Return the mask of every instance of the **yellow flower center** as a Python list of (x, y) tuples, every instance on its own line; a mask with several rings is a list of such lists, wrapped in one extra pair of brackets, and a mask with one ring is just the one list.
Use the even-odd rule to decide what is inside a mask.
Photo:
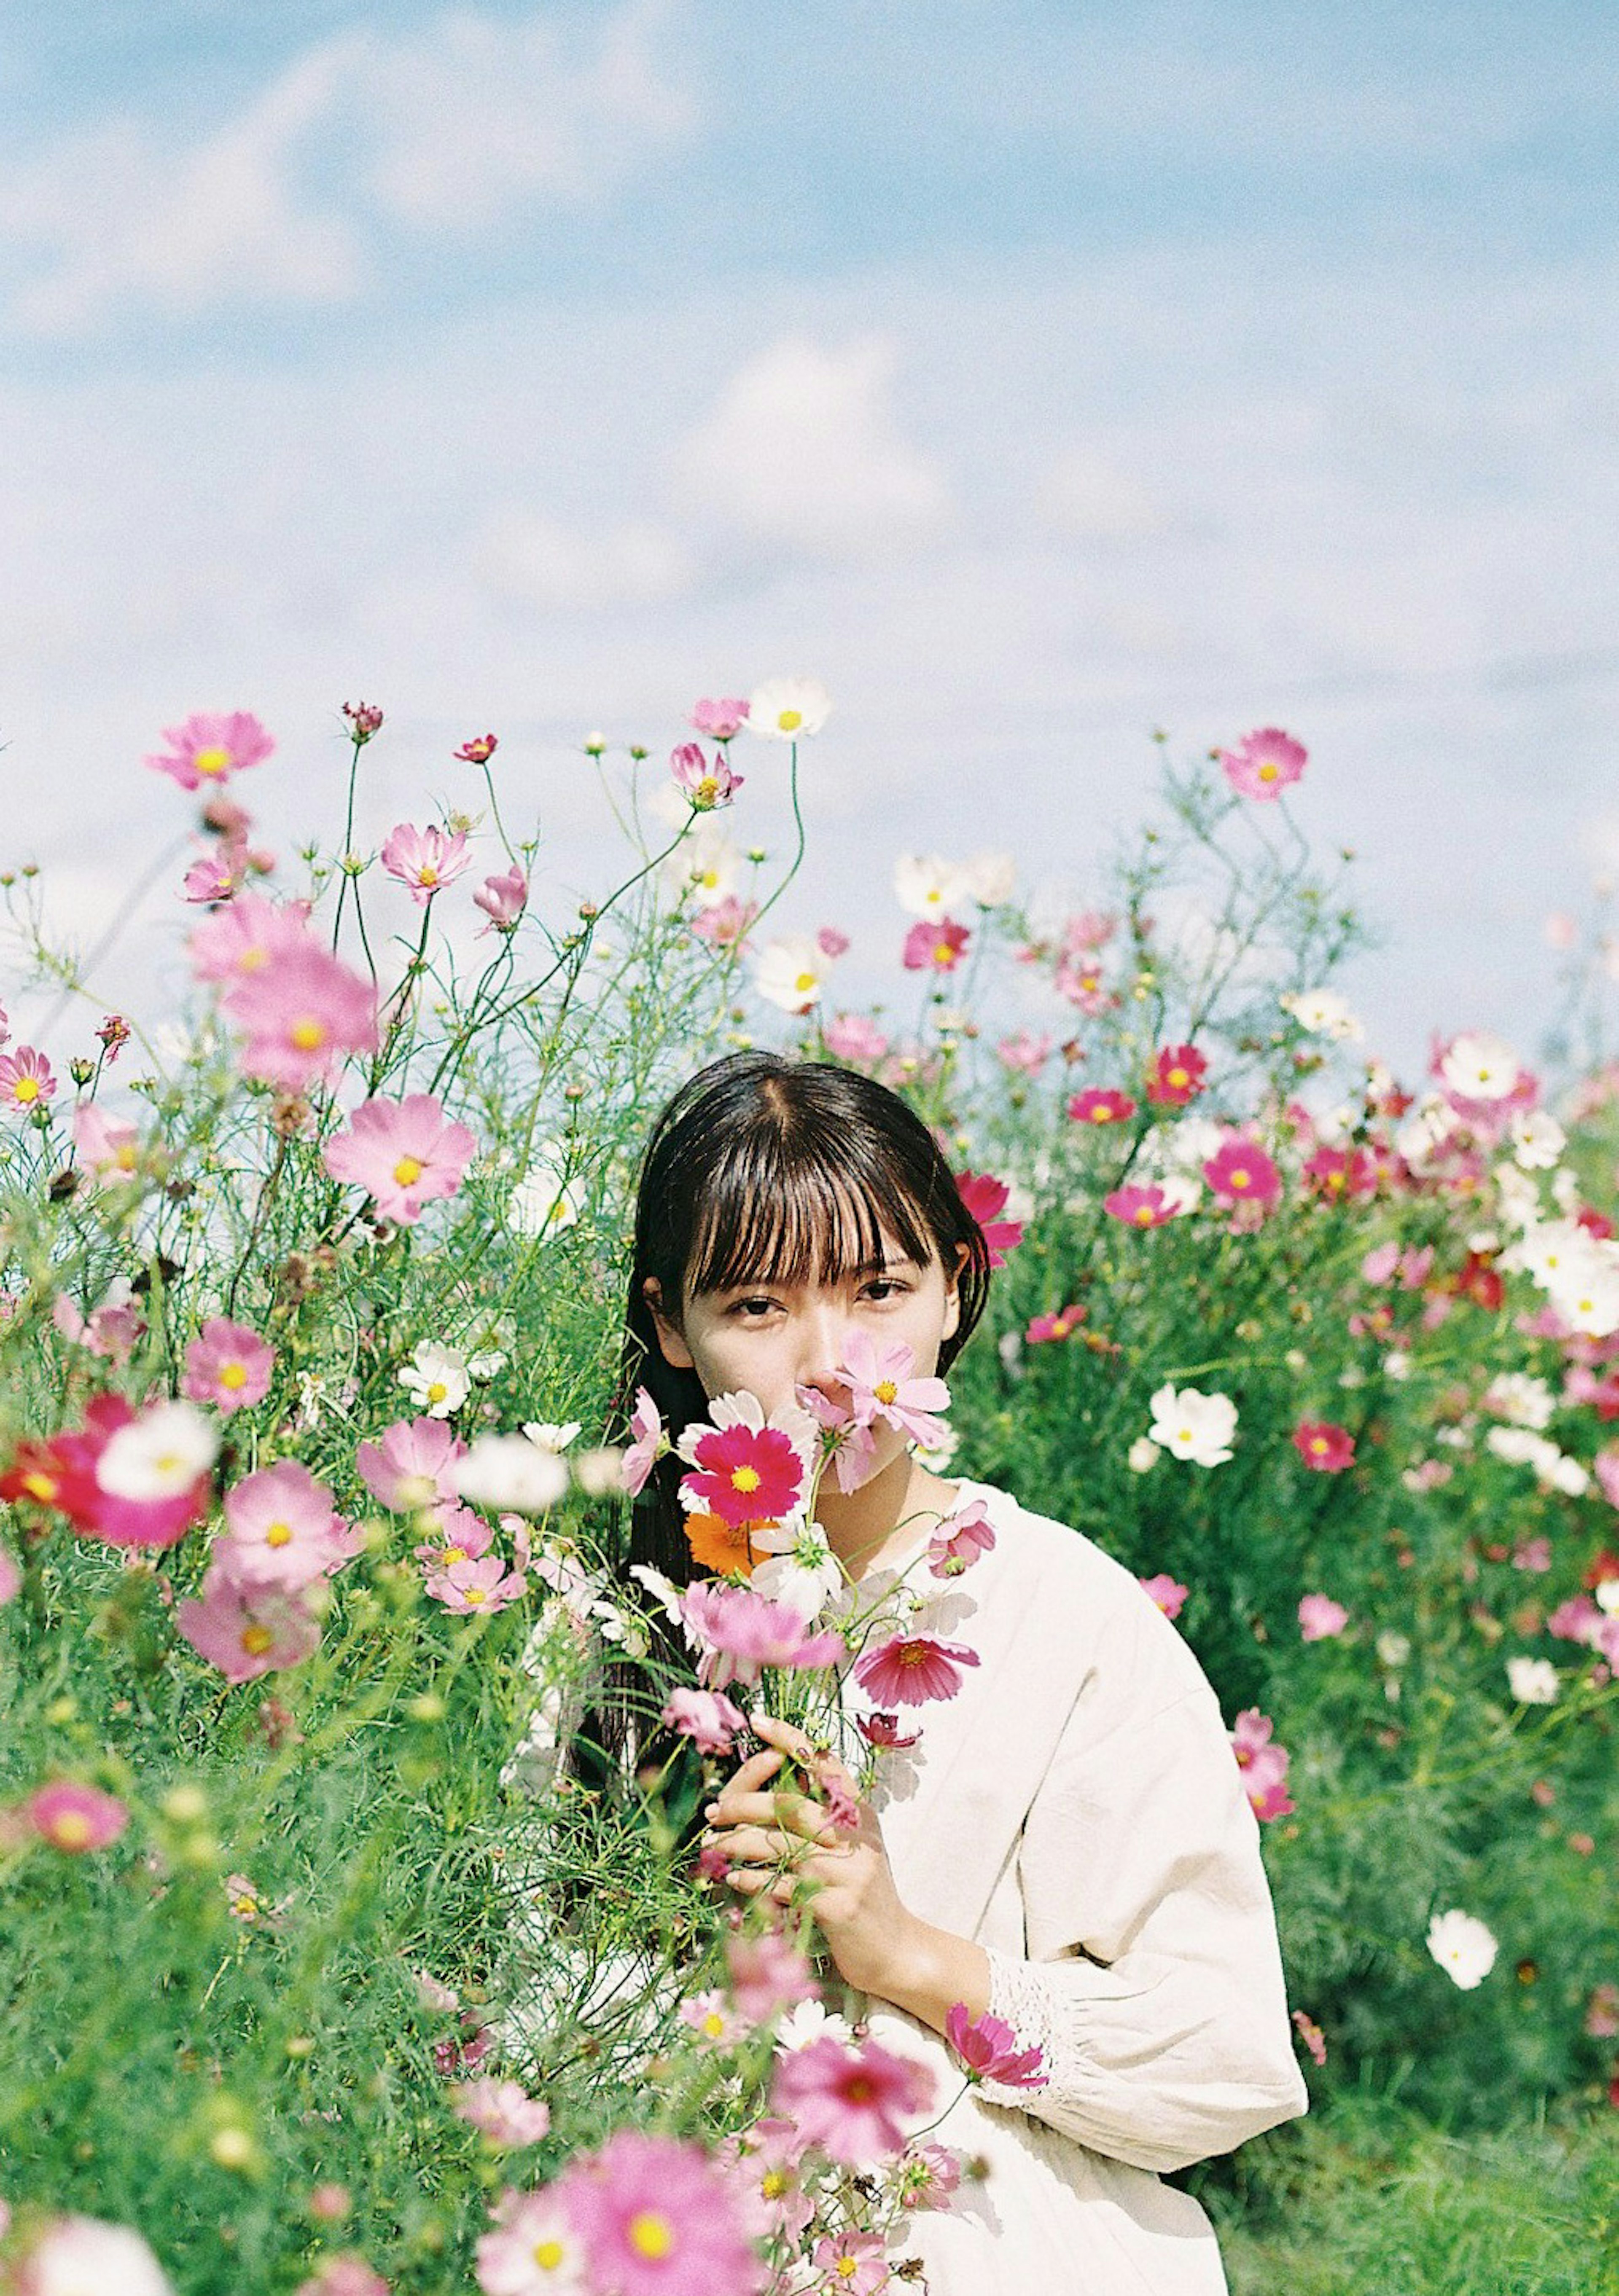
[(1054, 1336), (1059, 1339), (1065, 1338), (1072, 1327), (1067, 1318), (1059, 1316), (1054, 1321), (1052, 1328)]
[(1155, 1216), (1152, 1207), (1148, 1205), (1142, 1205), (1134, 1215), (1135, 1223), (1143, 1227), (1150, 1227), (1154, 1223)]
[(247, 973), (256, 972), (267, 961), (268, 950), (261, 945), (252, 945), (242, 948), (236, 960), (236, 969), (239, 972)]
[(694, 882), (707, 890), (713, 890), (718, 887), (719, 881), (719, 873), (717, 869), (711, 867), (694, 873)]
[(629, 2244), (639, 2256), (653, 2260), (662, 2259), (670, 2254), (674, 2246), (674, 2233), (667, 2218), (655, 2211), (643, 2210), (631, 2218), (627, 2228), (627, 2235)]
[(56, 1479), (40, 1471), (30, 1471), (22, 1477), (22, 1487), (29, 1495), (42, 1503), (47, 1504), (53, 1500), (57, 1488)]
[(761, 1478), (756, 1469), (745, 1465), (734, 1470), (731, 1479), (733, 1488), (740, 1493), (750, 1494), (759, 1488)]
[(1109, 1105), (1099, 1105), (1093, 1108), (1090, 1112), (1091, 1119), (1094, 1123), (1104, 1124), (1114, 1120), (1114, 1111)]
[(1182, 1426), (1178, 1431), (1177, 1439), (1184, 1443), (1190, 1443), (1193, 1439), (1193, 1431), (1189, 1427)]
[(302, 1016), (291, 1024), (288, 1033), (292, 1045), (300, 1051), (309, 1052), (316, 1050), (326, 1041), (327, 1031), (324, 1023), (313, 1016)]
[(230, 1361), (221, 1366), (218, 1374), (218, 1383), (221, 1387), (234, 1391), (240, 1389), (246, 1383), (247, 1374), (245, 1366), (240, 1361)]
[(448, 1393), (448, 1385), (443, 1381), (436, 1381), (429, 1383), (426, 1392), (429, 1403), (437, 1403), (444, 1400)]
[(262, 1655), (273, 1646), (274, 1637), (271, 1629), (260, 1623), (253, 1622), (242, 1630), (240, 1639), (242, 1650), (250, 1656)]
[(934, 945), (933, 954), (934, 963), (942, 965), (949, 964), (953, 961), (954, 952), (949, 941), (941, 940)]
[(1251, 1185), (1251, 1175), (1245, 1168), (1237, 1168), (1229, 1174), (1229, 1182), (1234, 1188), (1240, 1189), (1245, 1188)]
[(1326, 1454), (1329, 1447), (1325, 1439), (1320, 1437), (1311, 1438), (1310, 1447), (1311, 1451), (1318, 1456)]
[(407, 1155), (400, 1158), (394, 1167), (393, 1177), (398, 1185), (407, 1188), (421, 1177), (423, 1168), (422, 1162), (413, 1156)]
[(233, 1900), (232, 1910), (238, 1918), (250, 1919), (256, 1917), (259, 1909), (257, 1900), (251, 1896), (242, 1895)]
[(834, 2268), (837, 2276), (846, 2281), (851, 2281), (857, 2275), (859, 2269), (859, 2260), (853, 2256), (846, 2255), (838, 2259)]
[(542, 2271), (554, 2272), (563, 2263), (566, 2251), (563, 2243), (554, 2238), (547, 2238), (537, 2243), (532, 2251), (533, 2260)]
[(201, 775), (217, 775), (227, 770), (231, 763), (231, 754), (227, 749), (217, 746), (199, 750), (193, 752), (193, 762), (195, 769)]
[(136, 1168), (137, 1160), (136, 1148), (133, 1143), (121, 1144), (114, 1152), (112, 1161), (118, 1169), (126, 1172), (132, 1172)]
[(1184, 1067), (1177, 1066), (1168, 1071), (1167, 1082), (1175, 1089), (1183, 1089), (1190, 1081), (1188, 1070)]
[(794, 733), (802, 723), (802, 714), (796, 709), (789, 709), (781, 711), (778, 716), (778, 726), (780, 730), (785, 733)]
[(430, 865), (424, 865), (419, 869), (417, 881), (419, 885), (424, 888), (432, 888), (437, 886), (440, 881), (437, 870)]
[(719, 792), (718, 780), (711, 776), (706, 776), (699, 782), (694, 794), (694, 802), (700, 808), (706, 808), (713, 807), (717, 800)]
[(780, 2198), (789, 2190), (789, 2181), (786, 2174), (779, 2166), (767, 2170), (760, 2180), (760, 2194), (766, 2200), (773, 2201)]
[(464, 1598), (469, 1605), (479, 1605), (486, 1599), (486, 1590), (476, 1586), (464, 1590)]
[(454, 1564), (469, 1560), (466, 1551), (457, 1546), (452, 1546), (443, 1550), (442, 1560), (444, 1567), (448, 1568)]
[(13, 1086), (13, 1096), (18, 1103), (26, 1104), (37, 1099), (40, 1089), (38, 1080), (32, 1076), (23, 1076), (17, 1078)]
[(908, 1644), (900, 1652), (900, 1663), (907, 1667), (915, 1668), (926, 1662), (927, 1653), (919, 1644)]
[(815, 973), (805, 971), (795, 976), (794, 986), (799, 993), (807, 995), (817, 987), (817, 979)]
[(1279, 768), (1274, 762), (1268, 761), (1258, 767), (1257, 777), (1262, 782), (1270, 783), (1278, 777)]
[(724, 2018), (719, 2012), (711, 2011), (703, 2018), (701, 2030), (708, 2038), (717, 2040), (723, 2037), (725, 2027)]
[(291, 1526), (284, 1521), (275, 1521), (267, 1527), (265, 1533), (265, 1544), (273, 1548), (278, 1549), (292, 1542), (293, 1535)]
[(46, 1830), (50, 1840), (60, 1848), (77, 1850), (87, 1847), (92, 1838), (92, 1829), (88, 1818), (81, 1812), (75, 1810), (62, 1810), (51, 1820)]
[(884, 1405), (892, 1405), (897, 1396), (897, 1383), (892, 1380), (882, 1380), (874, 1386), (873, 1392), (876, 1398)]

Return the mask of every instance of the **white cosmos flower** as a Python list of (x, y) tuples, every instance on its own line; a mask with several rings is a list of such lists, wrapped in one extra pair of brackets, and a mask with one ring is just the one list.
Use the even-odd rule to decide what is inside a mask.
[(790, 742), (816, 734), (824, 727), (832, 709), (831, 696), (818, 681), (804, 677), (785, 677), (766, 681), (752, 694), (746, 725), (749, 733)]
[(1511, 1464), (1531, 1465), (1543, 1486), (1573, 1496), (1583, 1496), (1590, 1487), (1590, 1474), (1582, 1464), (1560, 1451), (1557, 1445), (1524, 1426), (1493, 1426), (1485, 1436), (1486, 1447), (1496, 1456)]
[(568, 1466), (556, 1454), (539, 1447), (522, 1435), (489, 1434), (477, 1437), (464, 1456), (452, 1463), (449, 1475), (459, 1496), (477, 1505), (529, 1514), (540, 1513), (555, 1504), (566, 1491), (569, 1480)]
[(96, 1461), (95, 1479), (101, 1488), (115, 1496), (139, 1502), (177, 1496), (188, 1489), (211, 1467), (218, 1449), (218, 1430), (194, 1405), (182, 1401), (159, 1403), (115, 1432)]
[(1604, 1614), (1610, 1617), (1619, 1615), (1619, 1577), (1607, 1577), (1598, 1581), (1593, 1591), (1596, 1603)]
[(1492, 1168), (1500, 1217), (1520, 1228), (1527, 1227), (1540, 1219), (1541, 1212), (1540, 1192), (1536, 1182), (1516, 1162), (1503, 1160)]
[(1398, 1153), (1417, 1171), (1435, 1158), (1459, 1128), (1459, 1121), (1454, 1111), (1435, 1096), (1426, 1095), (1396, 1128), (1393, 1138)]
[(905, 913), (924, 919), (952, 914), (974, 897), (972, 866), (951, 864), (936, 856), (901, 855), (895, 863), (893, 883), (896, 898)]
[(1526, 1705), (1549, 1705), (1557, 1702), (1561, 1684), (1556, 1666), (1546, 1659), (1518, 1655), (1507, 1660), (1507, 1669), (1511, 1695), (1517, 1702)]
[(1237, 1420), (1237, 1409), (1230, 1398), (1220, 1393), (1206, 1394), (1191, 1388), (1178, 1390), (1168, 1382), (1152, 1395), (1150, 1439), (1175, 1457), (1210, 1468), (1232, 1457), (1231, 1445)]
[(1411, 1654), (1411, 1644), (1409, 1637), (1395, 1630), (1386, 1629), (1377, 1635), (1375, 1646), (1378, 1659), (1386, 1667), (1396, 1669), (1406, 1665)]
[(1142, 1435), (1131, 1443), (1126, 1455), (1126, 1464), (1130, 1472), (1143, 1475), (1155, 1465), (1161, 1455), (1159, 1447), (1149, 1435)]
[(522, 1431), (527, 1439), (542, 1448), (555, 1453), (564, 1452), (581, 1431), (582, 1423), (575, 1421), (563, 1423), (525, 1423)]
[(1483, 1408), (1497, 1417), (1518, 1426), (1537, 1431), (1544, 1430), (1555, 1410), (1555, 1398), (1547, 1381), (1524, 1373), (1502, 1373), (1494, 1378), (1482, 1398)]
[(1013, 898), (1016, 883), (1016, 864), (1013, 855), (987, 849), (970, 857), (963, 871), (971, 895), (980, 906), (987, 909), (1004, 906)]
[(785, 2055), (826, 2038), (846, 2045), (852, 2040), (851, 2028), (841, 2014), (827, 2010), (819, 2000), (805, 2000), (795, 2004), (777, 2023), (774, 2046), (777, 2055)]
[(1509, 1122), (1509, 1132), (1514, 1143), (1514, 1160), (1524, 1171), (1552, 1169), (1558, 1162), (1566, 1146), (1566, 1136), (1561, 1126), (1545, 1111), (1516, 1113)]
[(565, 1148), (557, 1141), (541, 1142), (524, 1176), (517, 1182), (507, 1201), (507, 1224), (520, 1234), (552, 1238), (576, 1224), (584, 1208), (584, 1191), (579, 1178), (568, 1177)]
[(686, 890), (694, 906), (703, 910), (716, 906), (738, 890), (744, 857), (744, 852), (712, 816), (699, 816), (691, 832), (668, 857), (662, 866), (665, 879), (676, 890)]
[(1497, 1939), (1483, 1922), (1458, 1909), (1433, 1916), (1426, 1935), (1427, 1948), (1435, 1961), (1461, 1989), (1473, 1989), (1481, 1983), (1494, 1964), (1498, 1950)]
[(1319, 989), (1282, 995), (1278, 1001), (1306, 1031), (1342, 1041), (1359, 1041), (1364, 1037), (1364, 1026), (1341, 996), (1330, 990)]
[(784, 1522), (752, 1532), (752, 1544), (768, 1557), (752, 1570), (751, 1587), (768, 1600), (781, 1602), (804, 1617), (807, 1625), (814, 1625), (828, 1600), (846, 1583), (842, 1569), (831, 1552), (824, 1529), (817, 1523), (793, 1517)]
[(624, 1452), (612, 1447), (604, 1446), (588, 1449), (577, 1455), (571, 1463), (573, 1478), (579, 1488), (588, 1496), (598, 1497), (620, 1495), (624, 1491), (623, 1471)]
[(471, 1381), (466, 1359), (462, 1351), (431, 1341), (423, 1341), (415, 1350), (409, 1363), (400, 1368), (397, 1380), (408, 1390), (419, 1410), (428, 1416), (444, 1418), (461, 1407), (470, 1392)]
[(801, 1015), (809, 1012), (820, 998), (829, 962), (812, 937), (794, 934), (769, 942), (760, 952), (754, 967), (753, 985), (758, 995), (786, 1012)]
[(19, 2263), (18, 2277), (10, 2284), (29, 2290), (30, 2296), (173, 2296), (172, 2286), (146, 2242), (131, 2228), (78, 2215), (68, 2215), (53, 2220)]
[(1468, 1032), (1457, 1037), (1439, 1063), (1439, 1073), (1445, 1086), (1460, 1098), (1475, 1101), (1493, 1101), (1508, 1097), (1517, 1085), (1522, 1071), (1515, 1050), (1500, 1037), (1483, 1032)]

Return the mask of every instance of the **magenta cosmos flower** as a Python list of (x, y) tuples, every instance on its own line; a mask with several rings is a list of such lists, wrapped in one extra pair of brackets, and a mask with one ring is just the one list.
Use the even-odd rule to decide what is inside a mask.
[(902, 964), (908, 970), (930, 970), (940, 972), (952, 972), (958, 967), (970, 939), (969, 929), (945, 916), (935, 919), (924, 919), (908, 929), (902, 946)]
[(22, 1804), (23, 1816), (40, 1838), (60, 1851), (76, 1855), (106, 1847), (121, 1834), (128, 1822), (129, 1811), (121, 1800), (91, 1786), (69, 1780), (57, 1780), (36, 1790)]
[(421, 830), (410, 824), (399, 824), (382, 846), (381, 857), (384, 870), (410, 889), (412, 898), (419, 906), (424, 906), (443, 888), (471, 865), (471, 856), (465, 833), (458, 831), (449, 834), (434, 824)]
[(381, 1505), (395, 1513), (417, 1513), (458, 1496), (451, 1469), (467, 1447), (442, 1420), (419, 1416), (412, 1421), (398, 1421), (385, 1430), (379, 1442), (362, 1442), (357, 1450), (356, 1467), (363, 1481)]
[(1274, 1722), (1255, 1708), (1240, 1711), (1229, 1737), (1250, 1803), (1262, 1823), (1294, 1813), (1294, 1806), (1287, 1793), (1285, 1782), (1290, 1760), (1288, 1751), (1273, 1742)]
[(926, 2068), (871, 2042), (851, 2047), (826, 2035), (778, 2061), (770, 2097), (773, 2110), (795, 2124), (801, 2144), (818, 2146), (830, 2159), (853, 2168), (867, 2167), (902, 2150), (907, 2139), (906, 2120), (927, 2110), (933, 2102), (933, 2079)]
[(565, 2177), (565, 2206), (584, 2248), (589, 2286), (619, 2296), (755, 2296), (764, 2275), (742, 2221), (737, 2197), (722, 2171), (696, 2144), (621, 2128), (596, 2154), (579, 2157)]
[(255, 716), (246, 711), (224, 713), (193, 713), (181, 726), (164, 729), (161, 737), (168, 748), (144, 758), (145, 766), (170, 776), (183, 790), (220, 786), (235, 772), (256, 766), (274, 752), (275, 742)]
[(870, 1333), (858, 1328), (847, 1333), (836, 1376), (849, 1390), (856, 1423), (867, 1428), (879, 1420), (901, 1431), (925, 1448), (935, 1448), (946, 1439), (945, 1423), (935, 1414), (949, 1408), (949, 1396), (945, 1382), (936, 1377), (911, 1378), (915, 1351), (904, 1341), (879, 1350)]
[(1349, 1612), (1344, 1607), (1323, 1594), (1309, 1594), (1301, 1598), (1297, 1612), (1303, 1641), (1311, 1642), (1341, 1636), (1349, 1620)]
[(1146, 1099), (1157, 1106), (1182, 1107), (1204, 1090), (1208, 1062), (1194, 1046), (1185, 1044), (1160, 1048), (1155, 1056), (1146, 1086)]
[(1304, 747), (1279, 728), (1267, 727), (1249, 732), (1232, 749), (1220, 750), (1216, 755), (1229, 784), (1240, 795), (1264, 800), (1278, 800), (1284, 789), (1301, 779), (1309, 756)]
[(200, 1597), (181, 1602), (175, 1615), (179, 1635), (234, 1685), (304, 1661), (318, 1645), (321, 1628), (299, 1595), (275, 1590), (248, 1590), (238, 1586), (227, 1571), (210, 1568)]
[(685, 793), (694, 812), (709, 812), (729, 804), (746, 778), (734, 772), (723, 753), (717, 754), (711, 763), (699, 742), (680, 743), (670, 752), (670, 766), (673, 781)]
[(240, 1060), (245, 1074), (298, 1093), (329, 1077), (335, 1064), (350, 1053), (374, 1050), (377, 1040), (375, 988), (304, 933), (297, 945), (278, 950), (267, 962), (240, 978), (224, 999), (224, 1010), (248, 1035)]
[(210, 1570), (225, 1571), (237, 1589), (297, 1591), (349, 1560), (349, 1523), (333, 1511), (332, 1490), (296, 1461), (284, 1459), (248, 1475), (227, 1493), (223, 1505), (228, 1529), (216, 1540)]
[(991, 1272), (1005, 1264), (1008, 1253), (1021, 1242), (1023, 1234), (1023, 1223), (1000, 1218), (1010, 1199), (1010, 1185), (990, 1175), (964, 1170), (953, 1174), (963, 1203), (984, 1235)]
[(1107, 1194), (1104, 1199), (1104, 1209), (1109, 1215), (1125, 1224), (1147, 1230), (1165, 1223), (1174, 1216), (1174, 1209), (1163, 1189), (1156, 1185), (1141, 1185), (1131, 1184)]
[(370, 1098), (354, 1111), (347, 1129), (327, 1142), (323, 1159), (333, 1177), (364, 1187), (374, 1199), (378, 1214), (399, 1225), (415, 1225), (427, 1201), (452, 1196), (457, 1191), (478, 1145), (474, 1134), (462, 1123), (447, 1121), (440, 1103), (431, 1095), (417, 1094), (398, 1102)]
[(715, 1514), (734, 1528), (749, 1521), (777, 1521), (793, 1510), (802, 1494), (808, 1468), (801, 1441), (782, 1426), (764, 1419), (761, 1408), (755, 1404), (752, 1414), (742, 1410), (721, 1423), (689, 1430), (681, 1437), (680, 1454), (696, 1471), (682, 1479), (679, 1496), (687, 1507)]
[(1306, 1465), (1316, 1472), (1333, 1473), (1341, 1472), (1352, 1465), (1355, 1454), (1355, 1439), (1348, 1431), (1335, 1423), (1304, 1422), (1295, 1428), (1291, 1439)]
[(1074, 1095), (1066, 1105), (1069, 1119), (1080, 1123), (1097, 1127), (1126, 1121), (1136, 1113), (1137, 1103), (1126, 1094), (1117, 1089), (1089, 1088)]
[(957, 2002), (947, 2013), (945, 2033), (949, 2044), (974, 2084), (988, 2079), (1007, 2087), (1027, 2089), (1047, 2086), (1049, 2078), (1044, 2069), (1042, 2050), (1038, 2046), (1021, 2050), (1013, 2026), (990, 2013), (973, 2020), (965, 2003)]
[(700, 1671), (706, 1687), (723, 1690), (731, 1681), (755, 1684), (765, 1669), (801, 1669), (832, 1665), (844, 1653), (842, 1637), (831, 1630), (808, 1636), (802, 1615), (783, 1603), (770, 1602), (744, 1587), (697, 1583), (686, 1590), (681, 1602), (682, 1618), (705, 1648)]
[(28, 1117), (54, 1096), (58, 1083), (45, 1055), (34, 1048), (21, 1045), (14, 1054), (0, 1055), (0, 1105), (13, 1115)]
[(193, 1401), (210, 1403), (226, 1414), (259, 1403), (268, 1390), (276, 1350), (250, 1328), (222, 1316), (210, 1317), (186, 1348), (181, 1393)]
[(1029, 1321), (1024, 1335), (1026, 1345), (1064, 1341), (1083, 1323), (1089, 1311), (1081, 1303), (1071, 1303), (1061, 1310), (1035, 1316)]
[(1203, 1165), (1203, 1176), (1212, 1192), (1231, 1204), (1255, 1203), (1268, 1210), (1278, 1201), (1281, 1190), (1280, 1174), (1273, 1161), (1263, 1151), (1249, 1143), (1229, 1139)]
[(954, 1698), (962, 1687), (963, 1669), (979, 1665), (978, 1654), (966, 1646), (930, 1637), (893, 1636), (859, 1659), (854, 1669), (856, 1680), (880, 1707), (908, 1707)]

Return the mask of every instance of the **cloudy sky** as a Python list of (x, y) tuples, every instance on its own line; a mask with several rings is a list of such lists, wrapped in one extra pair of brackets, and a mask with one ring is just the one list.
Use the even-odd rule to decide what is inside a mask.
[[(1323, 848), (1354, 847), (1362, 904), (1383, 939), (1350, 983), (1380, 1046), (1410, 1064), (1433, 1027), (1498, 1026), (1532, 1049), (1552, 996), (1545, 914), (1586, 903), (1593, 870), (1619, 864), (1615, 742), (1619, 304), (1612, 146), (1619, 57), (1605, 12), (1568, 0), (1084, 6), (1081, 0), (646, 0), (564, 4), (92, 0), (51, 11), (12, 0), (0, 144), (1, 685), (5, 859), (39, 859), (57, 919), (83, 934), (186, 814), (138, 760), (193, 707), (255, 709), (281, 742), (253, 787), (274, 832), (336, 833), (342, 700), (380, 701), (390, 727), (367, 756), (366, 832), (472, 794), (448, 753), (468, 733), (497, 730), (514, 814), (544, 822), (557, 886), (600, 890), (610, 854), (579, 743), (590, 728), (666, 749), (691, 698), (795, 669), (823, 676), (838, 703), (809, 774), (813, 862), (789, 922), (841, 922), (875, 959), (900, 928), (887, 885), (896, 849), (1011, 848), (1030, 883), (1072, 892), (1147, 804), (1157, 726), (1188, 755), (1260, 722), (1287, 726), (1312, 751), (1299, 816)], [(162, 887), (131, 945), (137, 962), (173, 906)], [(750, 796), (780, 819), (762, 746)]]

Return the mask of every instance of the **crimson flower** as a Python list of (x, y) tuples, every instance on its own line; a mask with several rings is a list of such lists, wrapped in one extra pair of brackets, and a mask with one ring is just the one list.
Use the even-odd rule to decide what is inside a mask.
[(969, 929), (947, 917), (922, 919), (907, 932), (901, 951), (904, 969), (952, 972), (958, 966), (970, 938)]
[(1340, 1425), (1325, 1422), (1303, 1422), (1293, 1432), (1292, 1440), (1304, 1464), (1313, 1471), (1336, 1474), (1351, 1465), (1356, 1454), (1354, 1436)]
[(1136, 1113), (1137, 1103), (1127, 1095), (1120, 1090), (1091, 1087), (1076, 1094), (1068, 1103), (1067, 1114), (1073, 1121), (1097, 1126), (1126, 1121)]
[(963, 1170), (953, 1175), (965, 1207), (978, 1224), (988, 1246), (991, 1271), (1005, 1264), (1007, 1254), (1021, 1242), (1024, 1231), (1023, 1222), (1000, 1218), (1010, 1198), (1010, 1184), (989, 1175)]
[(682, 1479), (680, 1496), (695, 1509), (716, 1514), (735, 1528), (749, 1521), (778, 1521), (793, 1508), (801, 1492), (804, 1469), (801, 1454), (786, 1431), (768, 1423), (757, 1428), (740, 1423), (703, 1431), (693, 1443), (691, 1455), (697, 1472)]
[(1146, 1099), (1157, 1106), (1183, 1107), (1204, 1090), (1207, 1069), (1207, 1060), (1191, 1046), (1184, 1044), (1161, 1048), (1155, 1055), (1146, 1085)]
[(888, 1751), (904, 1751), (920, 1742), (921, 1732), (900, 1733), (898, 1713), (877, 1711), (857, 1717), (858, 1726), (868, 1743), (875, 1748)]
[(467, 741), (453, 752), (457, 759), (481, 765), (486, 764), (498, 747), (497, 737), (491, 733)]
[(1232, 1204), (1256, 1203), (1268, 1209), (1278, 1200), (1281, 1187), (1280, 1175), (1274, 1162), (1263, 1151), (1250, 1144), (1228, 1140), (1203, 1167), (1203, 1176), (1213, 1193)]

